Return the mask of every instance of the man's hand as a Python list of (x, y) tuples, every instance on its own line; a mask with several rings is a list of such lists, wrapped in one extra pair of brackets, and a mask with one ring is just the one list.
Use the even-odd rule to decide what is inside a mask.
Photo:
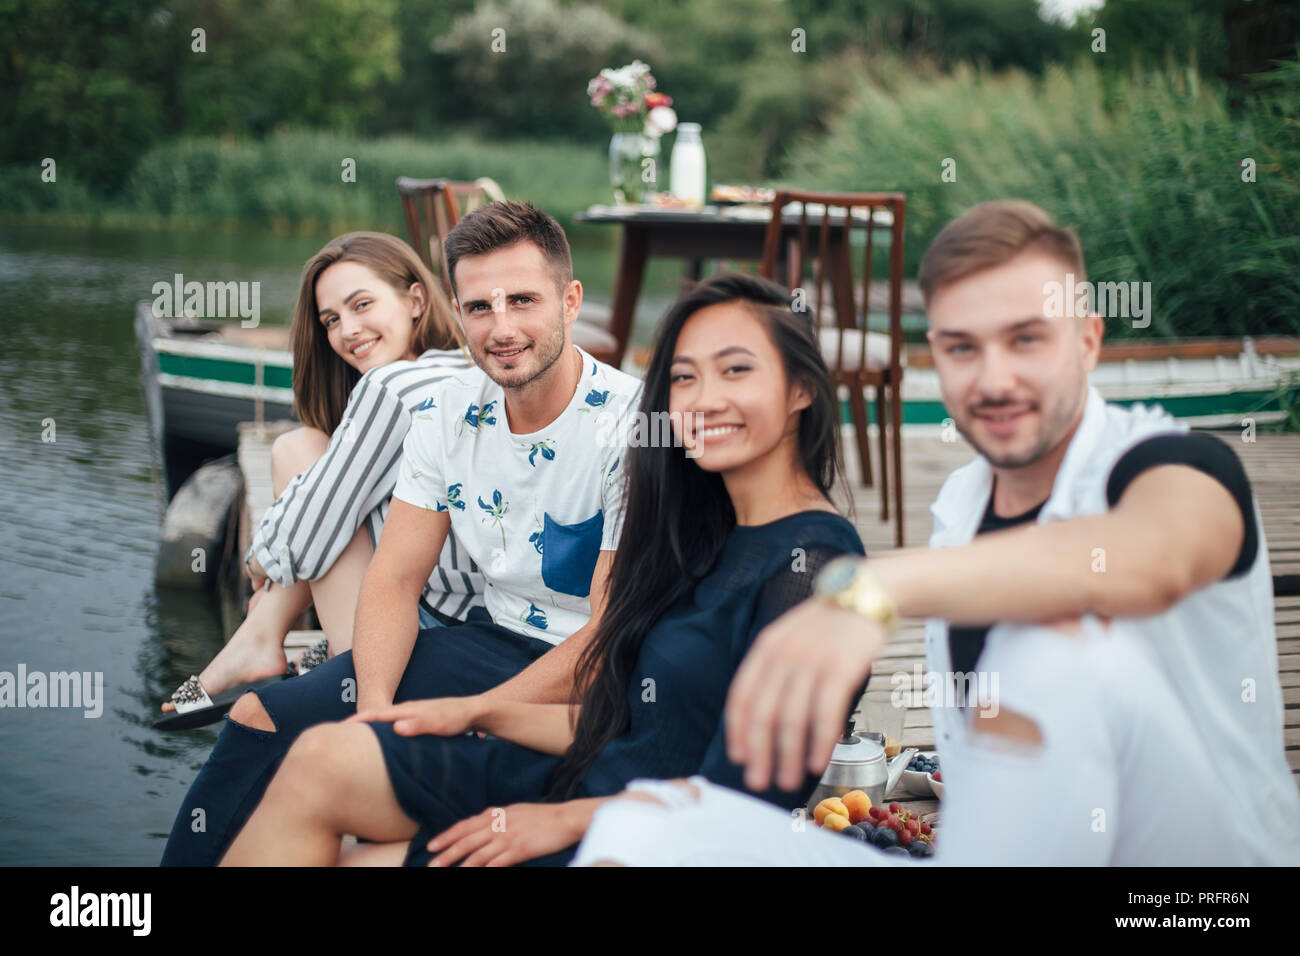
[(843, 730), (845, 717), (872, 664), (889, 636), (876, 622), (815, 598), (805, 601), (773, 622), (759, 634), (732, 682), (726, 709), (727, 752), (731, 760), (746, 767), (745, 782), (752, 791), (768, 790), (775, 768), (777, 784), (783, 789), (793, 792), (803, 780), (805, 764), (810, 773), (822, 773)]
[(560, 851), (579, 841), (586, 829), (578, 825), (567, 803), (553, 804), (521, 804), (492, 808), (456, 824), (434, 837), (426, 847), (435, 854), (429, 866), (452, 866), (459, 860), (461, 866), (509, 866)]
[(358, 713), (348, 718), (346, 722), (391, 722), (396, 733), (402, 736), (431, 735), (456, 736), (472, 729), (485, 712), (487, 704), (479, 695), (410, 701), (376, 708), (358, 709)]

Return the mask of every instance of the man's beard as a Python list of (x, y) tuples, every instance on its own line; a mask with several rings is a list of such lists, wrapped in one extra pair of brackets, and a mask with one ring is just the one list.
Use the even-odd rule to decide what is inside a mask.
[[(527, 386), (548, 372), (564, 353), (565, 326), (561, 317), (554, 329), (545, 339), (534, 340), (531, 344), (536, 364), (530, 373), (518, 368), (508, 370), (490, 369), (486, 348), (482, 353), (474, 355), (475, 361), (495, 383), (506, 389), (515, 389)], [(522, 373), (525, 377), (519, 378)]]
[[(1000, 455), (983, 446), (965, 426), (955, 422), (958, 432), (994, 467), (1004, 469), (1015, 469), (1028, 467), (1039, 461), (1056, 447), (1077, 418), (1080, 408), (1079, 403), (1069, 404), (1062, 402), (1049, 407), (1038, 403), (1036, 410), (1040, 416), (1040, 426), (1028, 450), (1021, 452)], [(981, 406), (988, 409), (997, 406)]]

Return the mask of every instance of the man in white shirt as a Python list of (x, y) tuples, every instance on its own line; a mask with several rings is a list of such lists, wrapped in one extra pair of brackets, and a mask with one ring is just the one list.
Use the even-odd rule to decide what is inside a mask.
[[(1020, 775), (988, 773), (990, 752), (1011, 752), (1044, 794), (1089, 788), (1089, 810), (1152, 814), (1165, 839), (1133, 857), (1111, 837), (1071, 842), (1066, 834), (1094, 836), (1093, 820), (1068, 818), (1063, 797), (1014, 860), (994, 845), (994, 857), (953, 862), (1296, 862), (1300, 852), (1300, 797), (1284, 756), (1281, 694), (1266, 543), (1245, 473), (1227, 445), (1209, 436), (1192, 434), (1159, 409), (1107, 405), (1086, 380), (1098, 360), (1104, 322), (1088, 310), (1055, 318), (1050, 292), (1081, 283), (1085, 272), (1077, 238), (1028, 202), (984, 203), (949, 225), (928, 249), (919, 276), (931, 323), (929, 335), (946, 409), (981, 456), (949, 477), (934, 505), (932, 547), (828, 566), (818, 584), (821, 595), (784, 616), (762, 634), (734, 680), (727, 710), (728, 756), (745, 767), (748, 787), (790, 786), (826, 766), (846, 711), (899, 616), (928, 618), (926, 644), (930, 676), (955, 685), (979, 667), (1000, 670), (996, 707), (944, 706), (946, 692), (932, 709), (950, 809), (957, 810)], [(698, 804), (715, 819), (730, 814), (736, 828), (705, 837), (683, 814), (626, 804), (593, 829), (579, 861), (672, 862), (672, 847), (722, 863), (729, 840), (742, 831), (753, 856), (757, 817), (736, 807), (737, 796), (706, 786)], [(1250, 818), (1250, 831), (1226, 847), (1197, 844), (1181, 816), (1165, 812), (1167, 801), (1209, 801), (1238, 808)], [(771, 862), (825, 862), (825, 840), (809, 840), (807, 852), (774, 835)], [(1128, 687), (1120, 648), (1160, 687)], [(1153, 735), (1182, 757), (1177, 775), (1150, 753)], [(620, 843), (645, 817), (643, 853)], [(1075, 734), (1089, 709), (1104, 715), (1086, 739)], [(978, 815), (944, 812), (948, 826), (974, 826)], [(1113, 618), (1118, 636), (1109, 649), (1099, 622)], [(791, 829), (783, 818), (763, 824), (773, 834)], [(1078, 640), (1086, 654), (1056, 645)], [(1155, 729), (1177, 707), (1176, 720)], [(976, 846), (961, 832), (958, 845)]]
[[(481, 693), (537, 703), (569, 700), (577, 658), (592, 637), (602, 608), (607, 574), (621, 529), (623, 482), (610, 425), (626, 416), (639, 398), (640, 381), (592, 358), (572, 343), (571, 327), (581, 305), (582, 284), (573, 278), (568, 240), (554, 219), (524, 202), (495, 203), (469, 214), (449, 233), (444, 246), (455, 302), (477, 370), (451, 376), (414, 412), (391, 505), (359, 596), (352, 652), (339, 655), (306, 675), (247, 694), (237, 702), (215, 749), (180, 809), (163, 864), (213, 864), (252, 811), (285, 752), (304, 728), (401, 701)], [(417, 604), (453, 526), (457, 540), (486, 577), (485, 610), (475, 608), (460, 627), (418, 631)], [(198, 807), (204, 810), (205, 829), (195, 833), (191, 818)]]

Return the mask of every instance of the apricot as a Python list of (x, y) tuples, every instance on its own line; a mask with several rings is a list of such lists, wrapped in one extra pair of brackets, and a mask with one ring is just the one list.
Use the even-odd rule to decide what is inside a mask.
[(824, 818), (831, 813), (839, 814), (847, 819), (849, 815), (848, 809), (838, 797), (828, 797), (821, 801), (814, 810), (814, 820), (819, 825), (824, 825)]
[(870, 798), (864, 791), (855, 790), (846, 794), (840, 799), (848, 811), (849, 818), (854, 825), (869, 818), (872, 805)]
[(823, 821), (823, 827), (837, 832), (845, 829), (851, 825), (849, 818), (838, 813), (827, 813)]

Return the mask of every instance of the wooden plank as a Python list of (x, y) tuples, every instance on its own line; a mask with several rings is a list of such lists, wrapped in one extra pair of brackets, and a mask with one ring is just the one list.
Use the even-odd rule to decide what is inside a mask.
[(291, 630), (286, 635), (283, 646), (287, 651), (291, 649), (302, 649), (310, 646), (325, 636), (323, 630)]

